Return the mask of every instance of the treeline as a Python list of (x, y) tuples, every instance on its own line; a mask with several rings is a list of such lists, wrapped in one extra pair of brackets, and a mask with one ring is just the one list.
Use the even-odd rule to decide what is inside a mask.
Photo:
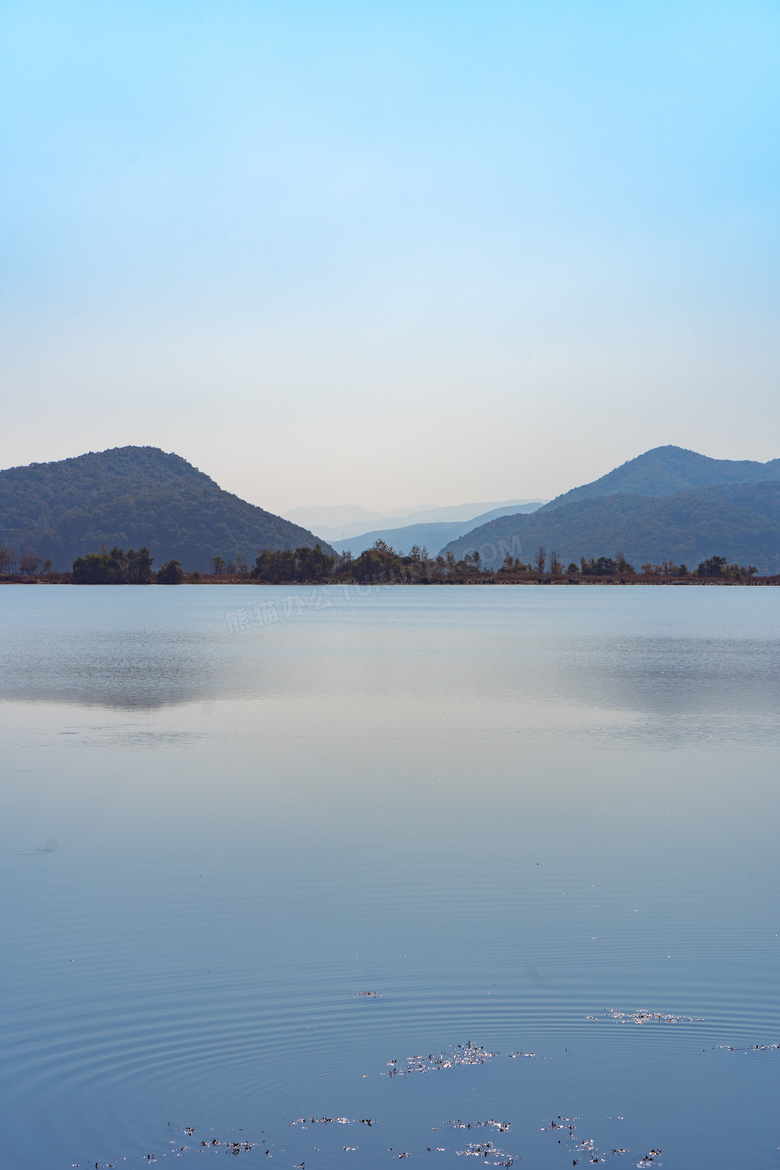
[(177, 560), (169, 560), (157, 573), (152, 572), (153, 558), (145, 546), (138, 550), (130, 549), (126, 553), (118, 546), (109, 551), (103, 551), (76, 558), (73, 565), (72, 584), (149, 584), (153, 582), (161, 584), (180, 584), (184, 579), (185, 575), (181, 565)]
[[(581, 558), (579, 563), (570, 562), (565, 571), (566, 576), (597, 577), (664, 578), (719, 578), (738, 581), (750, 580), (758, 573), (757, 567), (753, 565), (745, 566), (727, 562), (726, 558), (717, 555), (700, 562), (695, 570), (690, 570), (686, 564), (677, 565), (671, 560), (665, 560), (660, 563), (643, 563), (639, 572), (629, 563), (622, 552), (618, 552), (615, 557)], [(499, 572), (509, 573), (518, 571), (533, 572), (544, 574), (547, 570), (547, 554), (544, 547), (540, 546), (531, 564), (524, 565), (508, 556)], [(564, 576), (564, 569), (554, 550), (549, 556), (549, 574), (554, 577)]]
[(407, 583), (466, 582), (494, 577), (490, 570), (483, 569), (478, 554), (468, 554), (459, 562), (453, 555), (430, 557), (425, 547), (413, 546), (408, 555), (400, 554), (381, 538), (355, 558), (351, 552), (334, 555), (325, 553), (319, 545), (314, 548), (298, 548), (294, 550), (261, 551), (250, 574), (254, 581), (268, 583), (352, 582), (365, 583), (393, 582)]
[(698, 578), (749, 581), (757, 574), (757, 567), (729, 564), (724, 557), (714, 556), (703, 561), (692, 571), (684, 564), (678, 566), (671, 561), (643, 564), (639, 573), (620, 551), (613, 557), (581, 558), (579, 563), (571, 562), (565, 567), (555, 551), (548, 553), (541, 545), (529, 563), (507, 553), (503, 563), (497, 570), (483, 566), (479, 550), (474, 550), (458, 560), (452, 552), (431, 557), (424, 547), (414, 546), (408, 555), (401, 555), (383, 540), (379, 540), (355, 558), (349, 552), (336, 556), (325, 554), (320, 547), (260, 552), (249, 576), (258, 582), (281, 583), (332, 581), (422, 583), (517, 582), (535, 580), (542, 582), (596, 578), (629, 581), (667, 580), (674, 578)]
[(168, 584), (220, 580), (281, 584), (337, 582), (418, 584), (521, 583), (578, 583), (589, 578), (630, 584), (679, 580), (733, 583), (748, 582), (756, 578), (757, 566), (732, 564), (721, 556), (711, 556), (692, 569), (669, 560), (642, 565), (638, 571), (619, 551), (614, 557), (582, 558), (565, 566), (557, 554), (540, 546), (529, 563), (508, 553), (498, 570), (484, 565), (477, 549), (457, 560), (452, 552), (431, 557), (424, 546), (415, 546), (404, 556), (383, 540), (378, 540), (356, 558), (349, 552), (338, 555), (325, 552), (319, 544), (292, 549), (260, 550), (251, 569), (243, 556), (227, 561), (218, 555), (211, 559), (211, 574), (185, 573), (178, 560), (169, 560), (155, 573), (151, 554), (146, 546), (125, 551), (119, 546), (75, 558), (71, 574), (52, 573), (31, 548), (17, 555), (7, 546), (0, 546), (0, 575), (7, 580), (68, 580), (75, 584)]

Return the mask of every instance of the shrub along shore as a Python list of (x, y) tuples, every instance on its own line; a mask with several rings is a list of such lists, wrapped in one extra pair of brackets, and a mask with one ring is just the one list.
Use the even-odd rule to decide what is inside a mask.
[(185, 573), (178, 561), (172, 559), (155, 572), (149, 549), (104, 549), (76, 559), (71, 572), (56, 572), (37, 558), (33, 550), (26, 550), (16, 563), (10, 561), (0, 573), (0, 583), (105, 584), (347, 584), (429, 584), (458, 585), (497, 584), (600, 585), (779, 585), (780, 575), (760, 576), (755, 565), (743, 566), (716, 555), (701, 561), (695, 569), (669, 561), (643, 565), (637, 571), (619, 551), (614, 557), (583, 558), (564, 566), (557, 554), (539, 547), (529, 563), (508, 554), (499, 568), (483, 565), (478, 550), (457, 561), (452, 553), (430, 557), (424, 547), (413, 547), (408, 555), (401, 555), (380, 539), (356, 558), (348, 553), (337, 556), (324, 552), (320, 545), (289, 550), (260, 550), (252, 569), (241, 555), (226, 561), (220, 556), (213, 557), (210, 572)]

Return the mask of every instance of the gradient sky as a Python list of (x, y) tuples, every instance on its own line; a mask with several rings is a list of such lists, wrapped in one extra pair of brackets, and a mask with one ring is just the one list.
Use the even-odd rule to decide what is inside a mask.
[(321, 0), (127, 0), (3, 0), (0, 16), (0, 467), (135, 443), (175, 450), (243, 497), (278, 512), (300, 504), (356, 502), (368, 508), (555, 495), (655, 445), (672, 442), (722, 458), (780, 457), (780, 207), (780, 6), (777, 1), (595, 0)]

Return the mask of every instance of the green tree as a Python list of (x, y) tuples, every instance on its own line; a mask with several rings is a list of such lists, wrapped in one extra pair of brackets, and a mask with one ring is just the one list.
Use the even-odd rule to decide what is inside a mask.
[(297, 581), (297, 559), (294, 550), (261, 550), (256, 559), (256, 563), (251, 574), (254, 579), (271, 583), (292, 582)]
[(172, 585), (180, 584), (184, 578), (184, 573), (181, 565), (178, 560), (170, 560), (163, 565), (157, 574), (157, 581), (159, 584)]
[(108, 584), (119, 584), (126, 583), (128, 579), (128, 560), (122, 548), (115, 546), (107, 556)]
[(143, 546), (137, 551), (133, 549), (128, 550), (127, 557), (127, 572), (126, 579), (128, 583), (141, 584), (146, 584), (151, 582), (153, 574), (152, 567), (153, 560), (147, 548)]
[(98, 553), (90, 553), (83, 557), (77, 557), (73, 564), (73, 584), (139, 584), (148, 583), (152, 576), (152, 559), (147, 548), (143, 547), (138, 551), (130, 549), (127, 554), (120, 547), (115, 547), (109, 552), (104, 548)]
[(697, 572), (698, 576), (715, 578), (722, 576), (723, 567), (727, 562), (725, 557), (718, 556), (714, 556), (705, 560), (698, 565)]
[(331, 573), (334, 567), (336, 558), (323, 552), (321, 545), (317, 544), (314, 548), (306, 547), (300, 547), (295, 550), (297, 574), (299, 579), (303, 581), (320, 581)]
[(109, 584), (109, 577), (110, 559), (107, 553), (90, 553), (83, 557), (77, 557), (73, 564), (72, 583), (77, 584)]
[(404, 567), (401, 558), (393, 548), (380, 538), (371, 548), (363, 551), (352, 563), (350, 570), (351, 576), (355, 579), (362, 582), (377, 582), (402, 579)]

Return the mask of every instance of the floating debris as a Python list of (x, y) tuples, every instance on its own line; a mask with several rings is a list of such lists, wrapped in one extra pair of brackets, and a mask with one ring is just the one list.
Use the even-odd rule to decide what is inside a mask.
[(780, 1043), (771, 1043), (769, 1044), (759, 1044), (743, 1047), (739, 1047), (723, 1044), (714, 1046), (714, 1049), (722, 1049), (731, 1052), (738, 1052), (742, 1053), (753, 1052), (773, 1051), (780, 1050)]
[(490, 1164), (503, 1167), (511, 1167), (514, 1161), (513, 1157), (503, 1152), (488, 1141), (484, 1143), (471, 1143), (463, 1150), (456, 1150), (457, 1156), (471, 1156), (483, 1158), (483, 1164)]
[(363, 1124), (371, 1127), (373, 1119), (349, 1119), (345, 1117), (341, 1117), (333, 1118), (324, 1116), (319, 1118), (314, 1117), (310, 1118), (299, 1118), (290, 1123), (291, 1127), (300, 1125), (305, 1127), (308, 1124), (333, 1124), (348, 1125)]
[[(631, 1151), (622, 1147), (614, 1147), (608, 1152), (600, 1152), (593, 1138), (581, 1139), (575, 1137), (577, 1117), (566, 1117), (559, 1115), (557, 1119), (553, 1119), (548, 1125), (541, 1127), (542, 1131), (548, 1131), (564, 1135), (563, 1139), (559, 1137), (558, 1141), (565, 1140), (573, 1157), (571, 1165), (607, 1163), (609, 1157), (621, 1157)], [(637, 1163), (637, 1167), (644, 1168), (661, 1165), (656, 1159), (661, 1153), (661, 1149), (652, 1149)]]
[[(625, 1013), (610, 1009), (605, 1009), (605, 1016), (622, 1023), (633, 1023), (639, 1025), (651, 1023), (676, 1024), (680, 1023), (703, 1022), (703, 1018), (697, 1017), (670, 1015), (640, 1009), (632, 1013)], [(594, 1020), (596, 1016), (588, 1016), (587, 1019)]]
[(568, 1129), (573, 1137), (576, 1122), (580, 1119), (577, 1117), (570, 1118), (559, 1115), (557, 1121), (553, 1118), (548, 1126), (542, 1126), (540, 1131)]
[(389, 1072), (383, 1075), (392, 1076), (405, 1076), (414, 1073), (425, 1073), (439, 1071), (465, 1065), (481, 1065), (501, 1054), (488, 1050), (482, 1046), (474, 1046), (469, 1042), (466, 1046), (458, 1045), (440, 1053), (408, 1057), (405, 1068), (396, 1059), (388, 1062)]
[(500, 1133), (508, 1132), (511, 1126), (511, 1123), (498, 1122), (494, 1120), (482, 1121), (468, 1123), (459, 1119), (455, 1122), (449, 1121), (443, 1124), (453, 1129), (474, 1129), (486, 1127), (493, 1127)]

